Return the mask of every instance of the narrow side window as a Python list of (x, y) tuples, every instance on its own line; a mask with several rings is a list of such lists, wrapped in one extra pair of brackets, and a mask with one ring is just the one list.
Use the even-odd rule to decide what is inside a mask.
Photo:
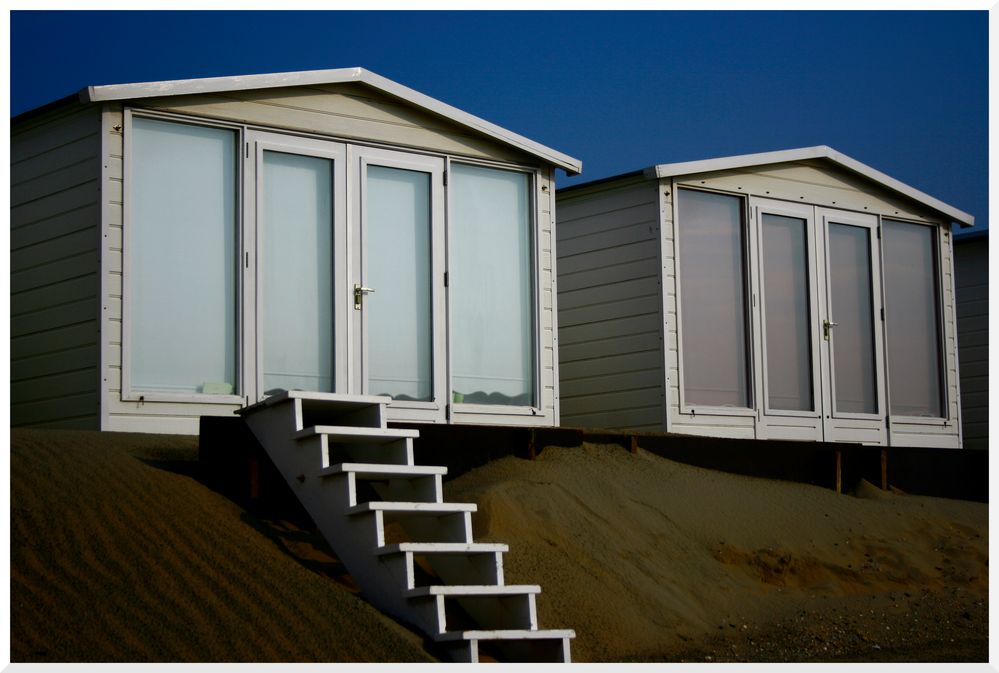
[(748, 313), (746, 295), (746, 281), (744, 201), (741, 197), (682, 189), (678, 193), (678, 225), (681, 304), (681, 348), (684, 404), (747, 408), (751, 406), (749, 366)]
[(135, 393), (150, 392), (238, 395), (236, 307), (237, 281), (236, 133), (230, 130), (135, 117), (131, 124), (130, 186), (129, 250), (127, 289), (129, 293), (129, 342), (130, 390)]
[(939, 320), (938, 256), (935, 227), (885, 219), (883, 223), (886, 327), (890, 393), (890, 414), (895, 415), (939, 418), (944, 416), (941, 338)]
[(533, 259), (530, 175), (523, 173), (454, 163), (452, 167), (449, 194), (451, 209), (449, 232), (451, 252), (450, 287), (452, 374), (454, 401), (467, 403), (534, 406), (536, 384)]

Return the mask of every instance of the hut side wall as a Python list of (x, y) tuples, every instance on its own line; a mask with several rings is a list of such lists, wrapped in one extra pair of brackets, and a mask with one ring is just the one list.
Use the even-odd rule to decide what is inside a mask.
[(664, 427), (664, 392), (661, 264), (659, 225), (659, 204), (655, 181), (645, 180), (619, 188), (598, 190), (559, 200), (558, 247), (559, 357), (562, 425), (663, 431)]
[(988, 235), (972, 234), (971, 236), (954, 238), (955, 277), (957, 321), (963, 436), (963, 446), (970, 449), (987, 449), (989, 432), (988, 421), (988, 315), (989, 311), (988, 264)]
[(100, 206), (100, 124), (97, 110), (74, 105), (11, 124), (11, 252), (11, 339), (11, 425), (97, 429), (99, 422), (99, 297)]

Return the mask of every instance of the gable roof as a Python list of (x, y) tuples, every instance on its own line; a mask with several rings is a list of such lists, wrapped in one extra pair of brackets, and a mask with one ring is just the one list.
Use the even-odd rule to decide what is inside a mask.
[(656, 165), (644, 170), (646, 177), (662, 178), (740, 168), (813, 159), (825, 160), (877, 183), (887, 189), (907, 197), (950, 218), (964, 227), (974, 226), (974, 217), (889, 176), (827, 146), (818, 146), (685, 162)]
[(360, 67), (349, 68), (178, 80), (87, 87), (79, 92), (80, 101), (86, 103), (166, 96), (299, 86), (319, 84), (361, 83), (467, 128), (471, 129), (563, 169), (570, 175), (581, 173), (581, 161), (535, 142), (525, 137), (503, 128)]

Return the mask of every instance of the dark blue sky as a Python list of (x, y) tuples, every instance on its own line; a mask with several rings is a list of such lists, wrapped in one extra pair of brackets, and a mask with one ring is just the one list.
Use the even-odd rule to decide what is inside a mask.
[(980, 226), (987, 226), (988, 12), (449, 12), (11, 12), (11, 115), (97, 84), (361, 66), (583, 160), (583, 176), (559, 179), (560, 187), (661, 163), (825, 144), (972, 214)]

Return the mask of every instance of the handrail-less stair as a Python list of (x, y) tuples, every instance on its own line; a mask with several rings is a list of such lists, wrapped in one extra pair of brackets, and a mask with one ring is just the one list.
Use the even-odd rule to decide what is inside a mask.
[(418, 430), (387, 428), (385, 407), (391, 398), (296, 391), (285, 391), (238, 411), (369, 601), (379, 609), (424, 631), (453, 661), (478, 662), (480, 642), (485, 641), (484, 651), (503, 661), (569, 662), (572, 630), (538, 630), (535, 598), (541, 589), (534, 585), (505, 585), (502, 558), (508, 545), (473, 542), (471, 516), (476, 504), (443, 503), (442, 478), (447, 468), (414, 465), (412, 442)]

